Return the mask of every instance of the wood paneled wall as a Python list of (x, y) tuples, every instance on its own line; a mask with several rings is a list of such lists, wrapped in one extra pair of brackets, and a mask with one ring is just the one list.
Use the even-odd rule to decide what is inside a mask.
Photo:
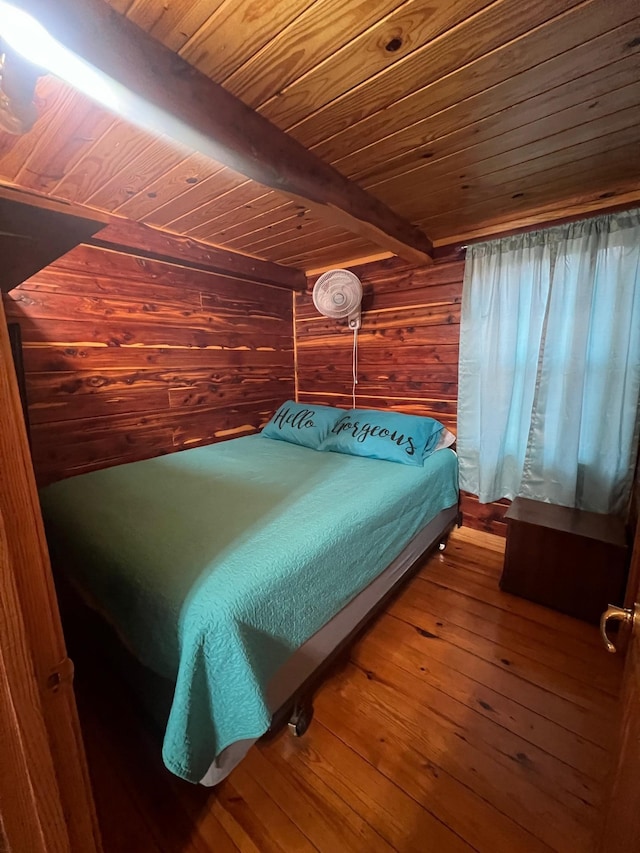
[(21, 323), (34, 463), (39, 484), (110, 465), (150, 457), (255, 431), (283, 400), (294, 395), (294, 371), (291, 291), (268, 285), (142, 257), (131, 249), (113, 250), (81, 245), (5, 296), (7, 319)]
[[(458, 360), (460, 308), (464, 262), (459, 260), (437, 263), (428, 267), (411, 266), (394, 258), (351, 268), (360, 277), (364, 288), (362, 328), (358, 337), (359, 363), (356, 405), (360, 408), (389, 409), (434, 417), (455, 432), (457, 424)], [(298, 400), (351, 408), (353, 334), (345, 323), (320, 317), (313, 304), (310, 292), (316, 277), (309, 279), (309, 291), (296, 296), (296, 349)], [(463, 494), (462, 506), (466, 525), (504, 535), (506, 527), (503, 517), (509, 502), (481, 505), (474, 496)]]

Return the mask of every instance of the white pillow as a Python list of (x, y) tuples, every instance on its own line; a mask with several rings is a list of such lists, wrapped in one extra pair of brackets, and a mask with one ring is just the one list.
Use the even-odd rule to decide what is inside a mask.
[(435, 452), (441, 449), (449, 447), (456, 442), (456, 435), (451, 432), (445, 427), (443, 427), (437, 444), (433, 452)]

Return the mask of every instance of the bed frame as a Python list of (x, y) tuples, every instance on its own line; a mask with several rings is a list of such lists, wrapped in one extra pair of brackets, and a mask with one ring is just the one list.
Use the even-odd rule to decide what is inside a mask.
[(313, 717), (313, 697), (327, 673), (348, 650), (358, 638), (383, 610), (404, 585), (414, 576), (425, 558), (438, 547), (439, 551), (444, 551), (453, 528), (462, 526), (463, 516), (458, 503), (457, 516), (445, 526), (426, 549), (417, 556), (411, 565), (353, 628), (348, 634), (335, 648), (314, 670), (297, 690), (274, 712), (269, 730), (263, 737), (273, 737), (287, 723), (292, 734), (298, 737), (303, 735), (308, 728)]

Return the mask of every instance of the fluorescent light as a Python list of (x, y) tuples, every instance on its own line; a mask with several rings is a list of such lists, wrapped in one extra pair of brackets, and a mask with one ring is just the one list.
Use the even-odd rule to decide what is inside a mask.
[(167, 135), (186, 155), (198, 151), (220, 161), (224, 150), (211, 138), (193, 129), (186, 123), (106, 74), (75, 54), (54, 38), (35, 18), (13, 5), (17, 0), (0, 0), (0, 37), (14, 52), (36, 66), (62, 79), (73, 87), (133, 124), (155, 134)]
[(88, 63), (77, 56), (53, 38), (41, 24), (33, 17), (5, 0), (0, 0), (0, 35), (6, 44), (34, 65), (50, 72), (115, 112), (119, 109), (118, 85)]

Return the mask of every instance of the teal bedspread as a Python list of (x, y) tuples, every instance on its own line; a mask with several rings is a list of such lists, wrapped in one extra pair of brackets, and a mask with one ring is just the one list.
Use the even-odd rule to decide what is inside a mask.
[(239, 739), (260, 737), (269, 727), (270, 715), (264, 700), (264, 687), (279, 666), (395, 558), (418, 530), (441, 510), (457, 502), (457, 458), (450, 450), (440, 450), (427, 459), (423, 468), (314, 450), (255, 435), (140, 462), (123, 465), (65, 480), (42, 490), (41, 499), (47, 526), (75, 557), (68, 562), (74, 585), (103, 613), (135, 656), (155, 673), (175, 681), (175, 693), (164, 739), (163, 756), (167, 768), (189, 781), (198, 781), (222, 749)]

